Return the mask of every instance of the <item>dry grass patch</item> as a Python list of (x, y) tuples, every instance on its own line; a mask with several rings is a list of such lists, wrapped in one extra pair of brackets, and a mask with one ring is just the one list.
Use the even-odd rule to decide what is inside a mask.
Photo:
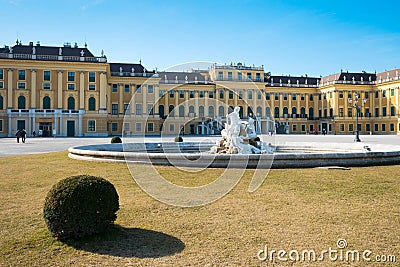
[[(1, 158), (0, 201), (0, 266), (67, 266), (71, 265), (90, 266), (138, 266), (239, 265), (255, 266), (268, 264), (257, 260), (256, 253), (267, 244), (272, 249), (298, 250), (307, 249), (321, 250), (336, 247), (336, 241), (340, 238), (346, 238), (350, 249), (371, 250), (376, 254), (395, 254), (400, 262), (400, 166), (356, 168), (346, 171), (340, 170), (306, 169), (271, 170), (263, 185), (254, 193), (247, 193), (252, 171), (247, 171), (238, 185), (225, 197), (210, 205), (194, 208), (182, 208), (169, 206), (152, 199), (135, 184), (125, 164), (85, 162), (69, 159), (66, 152)], [(45, 197), (53, 184), (65, 177), (79, 174), (86, 174), (103, 177), (114, 184), (120, 197), (120, 209), (117, 214), (116, 227), (103, 235), (65, 244), (55, 241), (46, 229), (42, 216), (42, 210)], [(190, 186), (204, 184), (218, 177), (220, 170), (209, 169), (197, 174), (188, 174), (170, 167), (158, 167), (158, 171), (177, 184)], [(342, 265), (326, 261), (318, 266)], [(360, 266), (360, 262), (348, 265)]]

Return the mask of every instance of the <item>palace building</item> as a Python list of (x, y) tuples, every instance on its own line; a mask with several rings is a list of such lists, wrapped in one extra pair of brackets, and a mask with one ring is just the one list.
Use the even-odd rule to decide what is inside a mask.
[(61, 47), (45, 46), (31, 43), (24, 45), (17, 41), (17, 45), (0, 48), (0, 137), (13, 137), (18, 129), (25, 129), (30, 136), (33, 131), (44, 136), (94, 136), (152, 134), (219, 134), (226, 120), (226, 115), (236, 106), (240, 107), (241, 118), (254, 117), (256, 130), (261, 133), (305, 134), (325, 130), (330, 134), (352, 134), (358, 129), (361, 134), (400, 134), (399, 103), (400, 69), (376, 73), (361, 72), (357, 73), (342, 72), (324, 77), (292, 76), (274, 76), (264, 70), (264, 66), (247, 66), (240, 63), (224, 65), (213, 64), (206, 70), (193, 70), (180, 72), (147, 70), (141, 63), (109, 63), (105, 55), (94, 56), (87, 47), (65, 44)]

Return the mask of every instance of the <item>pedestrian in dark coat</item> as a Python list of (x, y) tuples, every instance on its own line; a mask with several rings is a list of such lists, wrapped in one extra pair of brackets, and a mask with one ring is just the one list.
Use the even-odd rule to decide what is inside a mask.
[(26, 134), (27, 134), (24, 128), (21, 132), (21, 134), (22, 142), (25, 143), (26, 138)]
[(21, 131), (18, 129), (16, 133), (17, 144), (18, 142), (19, 144), (19, 140), (21, 136)]

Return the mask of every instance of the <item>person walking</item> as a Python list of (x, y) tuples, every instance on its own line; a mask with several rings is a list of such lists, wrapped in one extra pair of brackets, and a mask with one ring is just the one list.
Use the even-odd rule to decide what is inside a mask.
[(17, 144), (18, 142), (19, 144), (19, 140), (21, 136), (21, 131), (18, 129), (16, 133)]
[(27, 134), (24, 128), (21, 132), (21, 134), (22, 142), (25, 143), (26, 139), (26, 134)]

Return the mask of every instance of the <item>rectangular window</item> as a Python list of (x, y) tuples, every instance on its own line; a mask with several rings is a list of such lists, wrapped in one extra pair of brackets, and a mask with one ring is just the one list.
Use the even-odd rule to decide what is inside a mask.
[(174, 124), (170, 124), (169, 126), (169, 130), (172, 134), (175, 130), (174, 129)]
[(392, 122), (390, 125), (390, 131), (394, 131), (395, 129), (394, 128), (394, 124)]
[(21, 82), (19, 82), (18, 85), (18, 89), (25, 89), (26, 88), (26, 84)]
[(256, 81), (259, 82), (261, 81), (260, 74), (261, 73), (256, 73)]
[(312, 101), (313, 101), (313, 94), (310, 94), (309, 96), (309, 100)]
[(112, 104), (112, 115), (118, 115), (118, 104)]
[(339, 117), (343, 117), (344, 115), (344, 109), (343, 108), (339, 108)]
[(184, 92), (185, 91), (181, 90), (179, 92), (179, 98), (184, 98)]
[(214, 92), (213, 91), (209, 91), (209, 98), (213, 98), (214, 94)]
[(228, 80), (232, 80), (232, 72), (228, 72)]
[(75, 81), (75, 72), (68, 72), (68, 81), (70, 82)]
[(95, 89), (95, 84), (89, 84), (89, 90), (94, 91)]
[(3, 130), (3, 120), (0, 120), (0, 132), (4, 131)]
[(204, 91), (200, 91), (199, 94), (200, 98), (204, 98)]
[(284, 94), (283, 100), (288, 100), (288, 95), (289, 94), (285, 93)]
[(130, 85), (129, 84), (125, 84), (124, 87), (124, 91), (125, 93), (129, 93), (130, 91)]
[(136, 105), (136, 115), (142, 115), (142, 104), (138, 103)]
[(136, 93), (141, 93), (142, 92), (141, 89), (141, 85), (136, 85)]
[(189, 97), (192, 98), (194, 98), (194, 91), (190, 91), (189, 93)]
[(301, 100), (304, 101), (305, 100), (305, 96), (303, 95), (301, 95)]
[(270, 100), (270, 93), (266, 93), (266, 100)]
[(136, 123), (135, 126), (135, 131), (137, 132), (141, 132), (142, 130), (142, 124), (140, 123)]
[(303, 124), (301, 126), (301, 131), (304, 132), (306, 131), (306, 126), (307, 125)]
[(379, 91), (376, 91), (375, 94), (375, 98), (379, 98)]
[(91, 132), (95, 132), (96, 128), (96, 121), (94, 120), (88, 120), (88, 131)]
[(242, 73), (239, 72), (238, 75), (238, 80), (241, 81), (242, 79)]
[(349, 132), (352, 132), (353, 130), (353, 124), (349, 124)]
[(75, 84), (68, 84), (67, 86), (68, 90), (75, 90)]
[(239, 96), (238, 94), (239, 99), (243, 99), (243, 92), (241, 91), (239, 91)]
[(130, 105), (125, 103), (124, 106), (124, 114), (130, 114)]
[(159, 97), (163, 97), (165, 92), (165, 90), (159, 90)]
[(18, 79), (21, 80), (25, 80), (26, 79), (25, 70), (19, 70), (18, 73)]
[(390, 89), (390, 92), (391, 96), (394, 96), (394, 89)]
[(343, 91), (339, 92), (339, 98), (343, 98), (343, 92), (341, 92)]
[(117, 132), (118, 130), (118, 123), (116, 122), (114, 122), (110, 125), (112, 125), (112, 130), (113, 132)]
[(387, 116), (387, 109), (388, 108), (384, 107), (382, 109), (382, 116)]
[(50, 71), (44, 71), (43, 76), (43, 80), (46, 81), (50, 81)]
[(94, 72), (89, 72), (89, 82), (95, 82), (96, 78), (95, 80), (96, 76), (96, 73)]
[(352, 117), (352, 110), (350, 107), (348, 110), (348, 117)]
[(51, 88), (51, 87), (50, 83), (44, 83), (43, 85), (43, 89), (46, 90), (50, 90)]
[(333, 93), (331, 91), (329, 94), (330, 99), (331, 98), (333, 98)]
[(375, 132), (379, 131), (379, 124), (374, 124), (374, 131), (377, 131)]
[(248, 91), (248, 99), (252, 99), (252, 91)]
[(153, 93), (153, 85), (148, 85), (148, 89), (147, 87), (148, 90), (147, 90), (149, 94), (152, 93)]
[(174, 98), (174, 90), (170, 90), (169, 92), (169, 96), (170, 98)]
[(342, 133), (345, 129), (345, 125), (344, 124), (340, 124), (340, 130)]
[(375, 108), (375, 117), (379, 117), (379, 108)]
[(367, 117), (371, 117), (370, 110), (369, 108), (365, 108), (365, 116)]
[(292, 100), (296, 100), (297, 97), (296, 94), (292, 94)]
[(0, 88), (1, 90), (4, 86), (3, 81), (0, 81)]
[(365, 92), (365, 99), (368, 99), (369, 97), (369, 92)]
[(251, 73), (247, 73), (247, 80), (252, 80), (252, 74)]
[(148, 104), (147, 107), (147, 111), (149, 115), (153, 115), (153, 104)]
[(130, 130), (130, 123), (125, 122), (123, 125), (123, 131), (125, 132), (129, 132)]
[(386, 97), (386, 90), (383, 90), (382, 93), (382, 97)]
[(292, 127), (293, 132), (296, 132), (297, 130), (297, 125), (295, 124), (293, 124)]
[(395, 116), (395, 108), (396, 107), (392, 106), (390, 108), (390, 116)]
[(118, 92), (118, 85), (116, 84), (112, 84), (112, 92)]
[(218, 72), (218, 80), (223, 80), (223, 72)]
[(369, 132), (371, 131), (371, 126), (370, 128), (371, 125), (370, 124), (366, 124), (366, 131)]
[(277, 93), (275, 93), (275, 97), (274, 98), (275, 100), (279, 100), (279, 94)]
[(325, 93), (322, 95), (325, 97), (323, 97), (325, 101), (327, 98), (327, 94)]
[(4, 78), (4, 73), (3, 69), (0, 69), (0, 80), (3, 80)]
[(257, 94), (257, 99), (260, 100), (262, 99), (262, 94), (259, 90)]
[(219, 92), (219, 98), (222, 99), (224, 98), (224, 92), (225, 91), (221, 90)]
[(153, 132), (154, 130), (154, 123), (148, 123), (147, 126), (147, 131), (149, 132)]
[(385, 132), (386, 130), (386, 124), (382, 124), (381, 128), (382, 126), (382, 131)]

